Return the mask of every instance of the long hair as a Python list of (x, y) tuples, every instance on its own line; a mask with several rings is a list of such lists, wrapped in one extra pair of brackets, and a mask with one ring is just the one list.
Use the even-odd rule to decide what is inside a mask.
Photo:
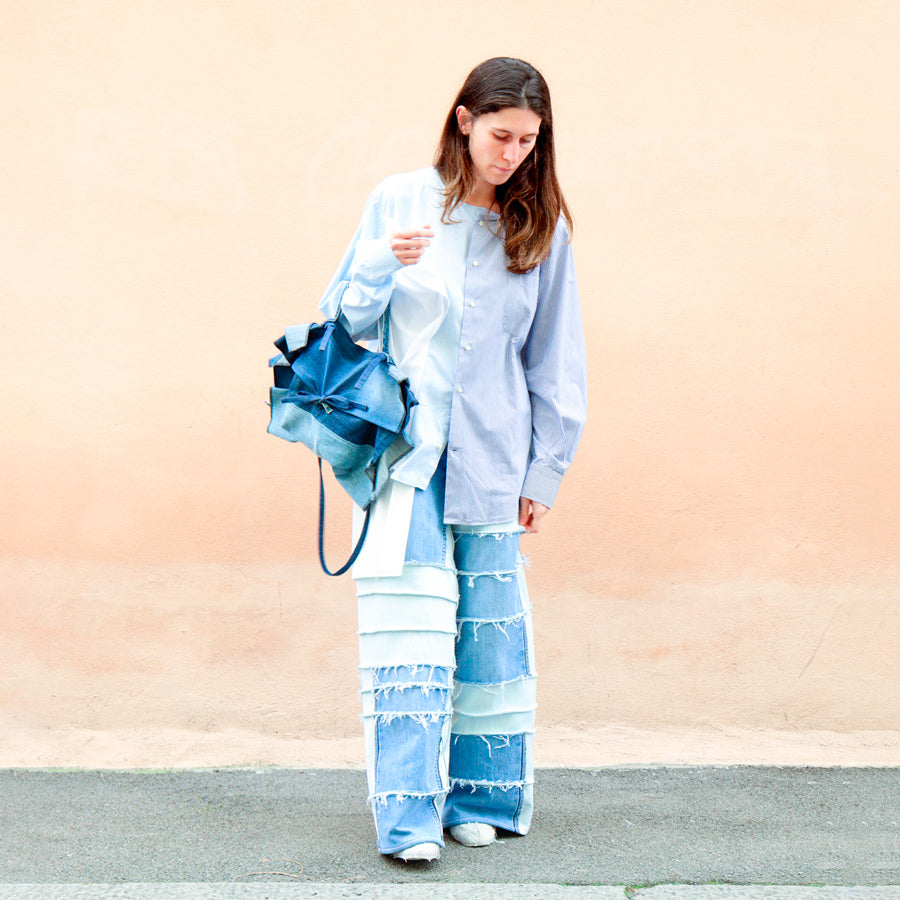
[(500, 207), (500, 219), (509, 271), (516, 273), (528, 272), (548, 256), (559, 217), (563, 215), (571, 233), (573, 222), (556, 176), (552, 114), (549, 87), (540, 72), (528, 63), (514, 58), (497, 57), (484, 61), (469, 74), (458, 94), (444, 124), (435, 158), (435, 166), (443, 181), (445, 198), (442, 220), (449, 223), (452, 211), (468, 196), (475, 184), (475, 173), (468, 149), (468, 139), (460, 132), (455, 110), (463, 105), (474, 117), (512, 107), (530, 110), (540, 117), (541, 122), (535, 146), (506, 183), (496, 187), (496, 200)]

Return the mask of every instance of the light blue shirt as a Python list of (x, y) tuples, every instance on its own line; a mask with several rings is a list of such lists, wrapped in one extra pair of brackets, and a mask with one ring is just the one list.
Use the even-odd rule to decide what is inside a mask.
[[(520, 495), (551, 507), (580, 438), (586, 417), (586, 362), (583, 330), (573, 259), (564, 221), (558, 222), (549, 258), (526, 274), (509, 273), (497, 213), (464, 205), (453, 211), (451, 225), (442, 223), (443, 185), (436, 170), (432, 168), (386, 178), (370, 195), (360, 224), (319, 306), (330, 317), (340, 308), (344, 323), (354, 339), (374, 339), (378, 333), (377, 325), (390, 300), (391, 353), (419, 400), (412, 419), (413, 450), (391, 470), (394, 481), (425, 488), (446, 446), (445, 523), (491, 524), (516, 520)], [(389, 246), (392, 232), (431, 225), (436, 234), (418, 264), (402, 267)]]

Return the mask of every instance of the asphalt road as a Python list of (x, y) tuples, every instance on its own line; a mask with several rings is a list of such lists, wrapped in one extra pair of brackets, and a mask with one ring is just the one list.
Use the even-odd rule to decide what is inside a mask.
[(527, 837), (504, 836), (503, 842), (481, 849), (466, 849), (449, 840), (439, 863), (408, 866), (381, 856), (375, 851), (363, 772), (346, 770), (242, 769), (155, 771), (92, 771), (0, 770), (0, 899), (32, 897), (36, 900), (129, 897), (135, 900), (196, 897), (287, 898), (368, 896), (405, 898), (550, 897), (658, 900), (734, 900), (751, 897), (900, 900), (900, 769), (743, 767), (670, 768), (547, 769), (536, 772), (534, 827)]

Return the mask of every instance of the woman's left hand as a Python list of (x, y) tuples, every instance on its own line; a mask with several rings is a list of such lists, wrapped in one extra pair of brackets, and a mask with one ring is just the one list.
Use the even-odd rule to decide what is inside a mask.
[(538, 533), (542, 520), (550, 510), (547, 506), (524, 497), (520, 497), (519, 502), (519, 524), (524, 527), (527, 532), (532, 533)]

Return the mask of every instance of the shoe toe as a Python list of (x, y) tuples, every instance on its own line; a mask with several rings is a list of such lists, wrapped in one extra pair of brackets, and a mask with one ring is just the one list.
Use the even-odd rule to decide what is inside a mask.
[(418, 844), (397, 853), (393, 854), (394, 858), (406, 862), (433, 861), (438, 859), (440, 855), (440, 848), (438, 844), (429, 842)]
[(493, 826), (481, 823), (466, 823), (449, 828), (450, 836), (459, 843), (469, 847), (479, 847), (488, 845), (494, 842), (496, 838), (496, 831)]

